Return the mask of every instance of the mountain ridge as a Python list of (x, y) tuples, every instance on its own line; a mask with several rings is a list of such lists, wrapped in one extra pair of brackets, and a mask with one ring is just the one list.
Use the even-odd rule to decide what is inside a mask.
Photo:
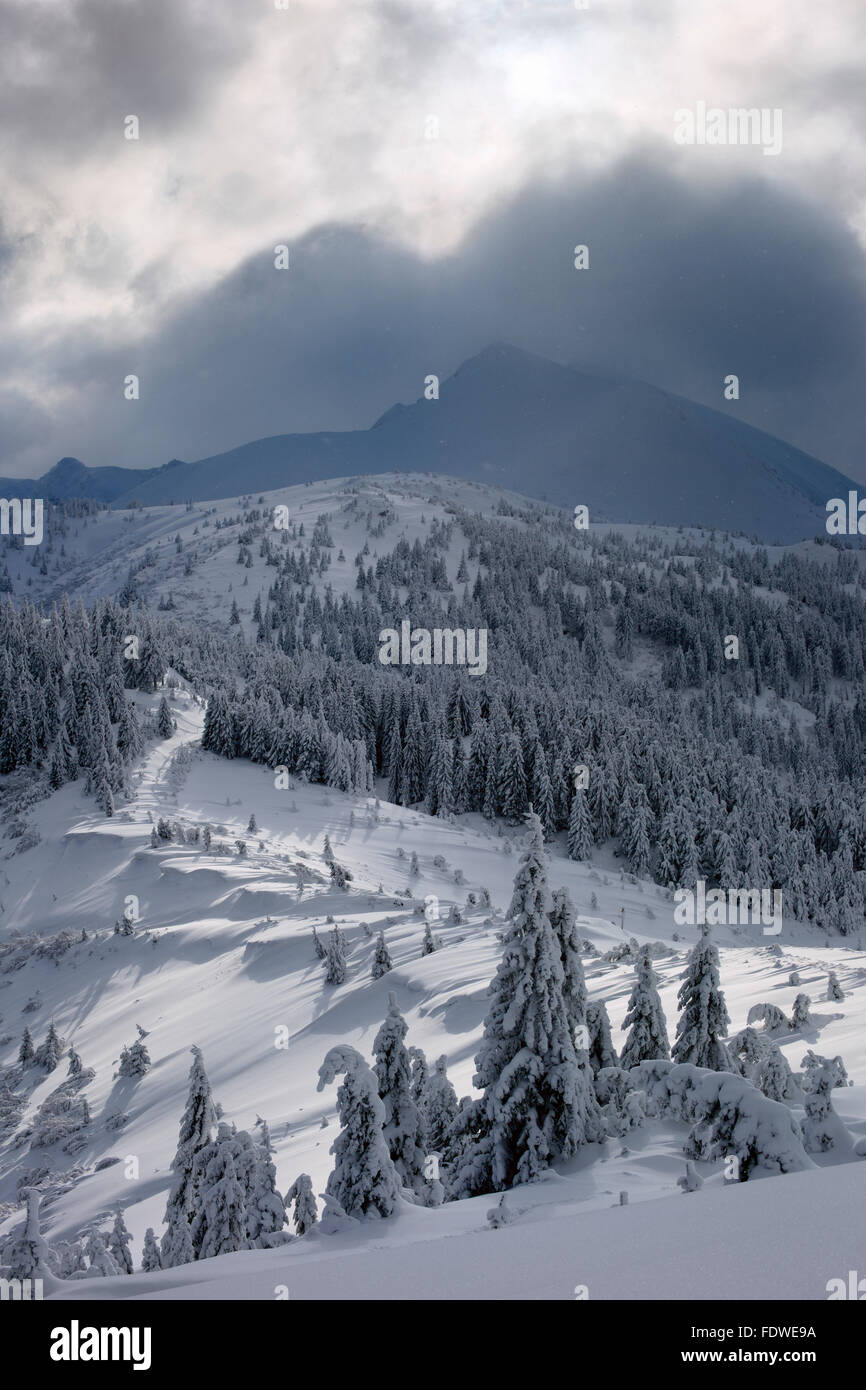
[[(789, 543), (824, 530), (826, 501), (856, 485), (845, 475), (787, 443), (710, 408), (610, 371), (581, 371), (504, 343), (495, 343), (464, 361), (439, 387), (439, 399), (394, 404), (368, 430), (271, 436), (183, 466), (168, 480), (161, 474), (134, 490), (135, 499), (147, 504), (192, 499), (201, 500), (328, 477), (410, 470), (487, 482), (569, 508), (583, 502), (597, 518), (625, 522), (707, 525)], [(133, 501), (132, 491), (119, 501)]]
[[(64, 460), (36, 483), (43, 485), (65, 465), (78, 464), (68, 496), (91, 495), (120, 506), (211, 500), (329, 478), (397, 472), (425, 472), (489, 483), (564, 507), (586, 504), (594, 518), (622, 522), (708, 526), (786, 543), (824, 531), (827, 501), (857, 486), (846, 475), (783, 440), (725, 414), (657, 387), (610, 371), (578, 369), (504, 343), (492, 343), (464, 361), (438, 385), (438, 397), (391, 405), (368, 429), (280, 434), (257, 439), (188, 463), (177, 460), (129, 479), (129, 469), (88, 470), (76, 460)], [(96, 477), (99, 493), (80, 491)]]

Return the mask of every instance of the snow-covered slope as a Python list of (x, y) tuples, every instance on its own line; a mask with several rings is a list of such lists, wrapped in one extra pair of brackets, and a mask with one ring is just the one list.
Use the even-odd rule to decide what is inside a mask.
[[(392, 990), (409, 1025), (408, 1043), (446, 1060), (458, 1096), (468, 1094), (524, 833), (469, 814), (446, 821), (388, 802), (385, 784), (360, 797), (316, 785), (278, 786), (268, 768), (201, 752), (202, 702), (183, 680), (171, 675), (167, 693), (178, 728), (171, 738), (152, 743), (133, 770), (133, 797), (106, 820), (77, 781), (27, 809), (31, 849), (0, 841), (0, 1067), (12, 1066), (25, 1024), (39, 1043), (51, 1021), (95, 1075), (85, 1088), (92, 1121), (71, 1148), (35, 1143), (44, 1122), (36, 1113), (66, 1073), (25, 1072), (25, 1105), (0, 1140), (0, 1239), (21, 1220), (16, 1191), (29, 1182), (41, 1187), (43, 1228), (51, 1243), (72, 1239), (123, 1206), (137, 1264), (146, 1227), (161, 1229), (193, 1043), (201, 1047), (215, 1096), (240, 1129), (268, 1120), (281, 1193), (304, 1171), (322, 1193), (337, 1129), (334, 1086), (316, 1091), (318, 1069), (332, 1044), (347, 1041), (368, 1058)], [(507, 1195), (512, 1222), (493, 1232), (486, 1217), (498, 1199), (480, 1197), (431, 1210), (402, 1205), (390, 1221), (332, 1237), (319, 1232), (274, 1251), (245, 1252), (145, 1276), (64, 1284), (62, 1297), (272, 1298), (280, 1285), (294, 1298), (572, 1298), (585, 1285), (591, 1298), (825, 1298), (827, 1281), (857, 1268), (866, 1166), (854, 1153), (866, 1137), (866, 956), (856, 939), (833, 939), (787, 919), (780, 947), (757, 928), (718, 928), (722, 981), (734, 1032), (744, 1027), (752, 1006), (770, 1001), (789, 1015), (801, 990), (813, 998), (813, 1024), (777, 1039), (795, 1072), (808, 1049), (843, 1058), (853, 1084), (832, 1093), (845, 1136), (802, 1173), (727, 1183), (722, 1163), (695, 1164), (705, 1184), (699, 1193), (680, 1192), (686, 1126), (663, 1118), (586, 1150), (538, 1183)], [(218, 630), (236, 598), (244, 635), (254, 638), (253, 605), (274, 577), (254, 544), (248, 566), (237, 563), (242, 510), (286, 505), (309, 537), (320, 514), (331, 513), (330, 567), (310, 584), (350, 595), (356, 586), (354, 555), (369, 542), (371, 563), (402, 539), (422, 538), (456, 506), (525, 526), (496, 487), (413, 474), (288, 488), (262, 497), (71, 518), (43, 576), (23, 550), (8, 555), (15, 592), (48, 601), (68, 591), (89, 601), (118, 591), (132, 566), (138, 590), (153, 608), (171, 594), (178, 616)], [(580, 918), (590, 999), (606, 1001), (619, 1047), (634, 962), (602, 958), (631, 938), (661, 944), (654, 962), (670, 1033), (676, 1028), (678, 986), (696, 930), (675, 925), (670, 891), (629, 875), (609, 848), (598, 848), (589, 865), (571, 861), (561, 834), (550, 845), (550, 884), (567, 886)], [(327, 934), (332, 917), (348, 938), (348, 975), (342, 986), (327, 986), (311, 933)], [(119, 1052), (135, 1040), (137, 1024), (145, 1030), (153, 1069), (137, 1080), (116, 1077)], [(151, 844), (151, 827), (162, 816), (189, 831), (212, 826), (213, 842)], [(438, 898), (440, 950), (422, 957), (423, 904)], [(348, 892), (333, 888), (323, 856), (325, 835), (352, 877)], [(381, 980), (371, 978), (375, 934), (383, 929), (395, 967)], [(139, 920), (133, 937), (114, 935), (113, 924), (133, 901)], [(659, 529), (659, 540), (701, 547), (702, 535)], [(825, 1000), (829, 970), (835, 970), (846, 997), (837, 1003)], [(458, 533), (445, 558), (452, 580), (465, 543)], [(832, 548), (808, 543), (794, 549), (834, 564)], [(141, 712), (156, 709), (163, 691), (132, 696)], [(641, 646), (634, 666), (651, 670), (653, 653)]]
[[(4, 934), (87, 930), (59, 962), (34, 956), (0, 976), (4, 1064), (11, 1064), (25, 1022), (39, 1041), (51, 1019), (96, 1075), (85, 1091), (94, 1119), (86, 1147), (77, 1155), (15, 1142), (64, 1073), (40, 1077), (17, 1128), (0, 1149), (0, 1202), (11, 1203), (25, 1170), (50, 1169), (42, 1215), (50, 1240), (70, 1239), (121, 1203), (138, 1252), (147, 1226), (160, 1229), (193, 1042), (202, 1048), (216, 1097), (239, 1127), (252, 1127), (260, 1115), (270, 1122), (280, 1191), (304, 1170), (322, 1192), (336, 1130), (333, 1088), (316, 1093), (317, 1069), (331, 1044), (346, 1040), (368, 1056), (392, 989), (409, 1023), (408, 1042), (447, 1059), (458, 1094), (470, 1092), (473, 1064), (521, 839), (520, 831), (498, 834), (476, 816), (451, 826), (407, 809), (310, 786), (277, 789), (268, 770), (193, 752), (189, 768), (177, 767), (177, 749), (196, 743), (203, 714), (182, 687), (172, 699), (178, 733), (146, 755), (138, 772), (135, 800), (108, 822), (69, 786), (32, 812), (42, 843), (4, 864)], [(826, 1280), (855, 1266), (856, 1228), (866, 1170), (850, 1151), (817, 1159), (815, 1172), (730, 1186), (719, 1164), (697, 1165), (706, 1179), (703, 1192), (684, 1196), (677, 1187), (685, 1127), (660, 1121), (590, 1149), (539, 1185), (508, 1196), (516, 1224), (494, 1234), (486, 1228), (492, 1199), (482, 1197), (434, 1211), (401, 1208), (398, 1218), (370, 1233), (326, 1237), (156, 1275), (74, 1286), (75, 1296), (259, 1297), (288, 1282), (292, 1297), (572, 1297), (574, 1285), (588, 1284), (593, 1297), (823, 1297)], [(795, 1070), (808, 1046), (843, 1056), (855, 1086), (835, 1093), (835, 1105), (854, 1138), (866, 1135), (866, 954), (810, 938), (806, 930), (777, 956), (761, 935), (742, 928), (722, 934), (722, 980), (735, 1030), (754, 1003), (770, 1000), (789, 1012), (798, 988), (787, 983), (793, 968), (814, 1000), (815, 1025), (782, 1044)], [(669, 1026), (676, 1018), (676, 990), (694, 930), (675, 930), (668, 891), (626, 878), (603, 853), (591, 867), (570, 862), (559, 843), (552, 848), (551, 882), (567, 886), (581, 914), (581, 931), (603, 953), (630, 936), (666, 945), (656, 964)], [(607, 1000), (616, 1043), (632, 978), (631, 966), (588, 957), (589, 997)], [(329, 914), (348, 936), (350, 973), (342, 987), (328, 987), (313, 949), (312, 926), (324, 934)], [(161, 814), (186, 827), (214, 826), (214, 845), (150, 847), (151, 821)], [(138, 1081), (115, 1079), (119, 1050), (134, 1040), (137, 1023), (145, 1029), (154, 1068)], [(779, 1260), (778, 1238), (803, 1239), (802, 1206), (821, 1235), (821, 1261)], [(422, 958), (423, 900), (432, 893), (440, 900), (439, 951)], [(362, 925), (385, 929), (395, 968), (379, 982), (370, 978), (374, 941)], [(333, 890), (321, 855), (325, 833), (354, 878), (348, 893)], [(141, 921), (133, 938), (115, 936), (111, 929), (131, 894), (137, 897)], [(700, 1260), (671, 1259), (698, 1221)], [(820, 1003), (831, 967), (847, 995), (841, 1004)], [(503, 1233), (505, 1246), (522, 1250), (519, 1276), (496, 1242)], [(464, 906), (484, 886), (494, 911)], [(446, 920), (452, 903), (464, 911), (462, 924)], [(411, 852), (418, 853), (420, 876), (409, 880)], [(234, 852), (237, 838), (247, 840), (246, 857)], [(8, 1206), (7, 1230), (19, 1213)], [(245, 830), (254, 813), (259, 833)]]
[[(281, 505), (311, 533), (318, 515), (335, 514), (332, 528), (335, 545), (326, 577), (310, 580), (321, 592), (328, 583), (336, 596), (354, 593), (357, 574), (353, 559), (370, 538), (367, 516), (376, 522), (381, 539), (370, 542), (373, 555), (386, 553), (400, 540), (425, 540), (433, 521), (449, 521), (454, 508), (494, 518), (503, 504), (521, 509), (527, 505), (525, 496), (488, 484), (412, 472), (384, 473), (362, 478), (333, 478), (260, 492), (250, 491), (211, 501), (182, 505), (149, 506), (130, 511), (104, 510), (90, 516), (66, 518), (62, 535), (38, 548), (38, 557), (45, 560), (46, 574), (33, 566), (33, 549), (6, 550), (5, 558), (14, 593), (37, 602), (57, 602), (67, 592), (89, 602), (118, 592), (132, 568), (136, 570), (136, 590), (153, 606), (170, 594), (180, 614), (208, 624), (224, 625), (232, 599), (236, 598), (245, 632), (251, 631), (250, 615), (257, 594), (264, 602), (273, 574), (253, 547), (251, 570), (243, 573), (237, 565), (238, 534), (244, 530), (243, 515), (251, 506), (270, 513)], [(615, 531), (627, 539), (649, 532), (665, 546), (691, 542), (697, 555), (710, 533), (704, 529), (592, 522), (593, 536)], [(835, 563), (836, 551), (812, 540), (766, 548), (773, 559), (787, 552), (824, 564)], [(454, 583), (464, 539), (458, 538), (445, 560)], [(737, 548), (750, 548), (746, 539), (732, 541)], [(857, 564), (863, 566), (866, 555), (854, 551)], [(506, 524), (520, 526), (521, 520), (508, 516)], [(185, 572), (190, 555), (195, 563), (192, 573)], [(539, 516), (554, 511), (539, 504)]]

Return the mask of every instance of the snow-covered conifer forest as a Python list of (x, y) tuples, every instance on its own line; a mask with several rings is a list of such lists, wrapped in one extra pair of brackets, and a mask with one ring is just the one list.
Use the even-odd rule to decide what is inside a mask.
[[(819, 540), (781, 546), (700, 528), (573, 523), (569, 513), (490, 486), (429, 475), (378, 475), (174, 506), (117, 508), (77, 500), (53, 505), (37, 562), (14, 537), (5, 545), (0, 633), (0, 1265), (9, 1279), (42, 1278), (49, 1299), (165, 1298), (182, 1284), (191, 1298), (817, 1298), (859, 1265), (866, 1152), (866, 672), (866, 571), (861, 550)], [(486, 630), (486, 670), (434, 661), (382, 662), (382, 631)]]

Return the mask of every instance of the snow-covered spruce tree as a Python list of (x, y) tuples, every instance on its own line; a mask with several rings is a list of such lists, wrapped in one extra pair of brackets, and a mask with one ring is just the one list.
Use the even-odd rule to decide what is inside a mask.
[(330, 1150), (336, 1162), (326, 1184), (326, 1194), (338, 1202), (347, 1215), (359, 1218), (390, 1216), (399, 1197), (399, 1180), (384, 1137), (385, 1108), (378, 1094), (376, 1077), (359, 1053), (349, 1045), (341, 1044), (330, 1049), (319, 1070), (318, 1091), (333, 1082), (338, 1074), (346, 1076), (338, 1088), (337, 1101), (341, 1130)]
[(319, 959), (325, 959), (327, 952), (326, 948), (323, 944), (317, 932), (315, 924), (312, 930), (313, 944), (316, 955)]
[(593, 844), (592, 826), (585, 790), (577, 789), (573, 792), (568, 828), (568, 853), (571, 860), (584, 861), (591, 859)]
[(718, 950), (712, 940), (708, 926), (704, 925), (700, 939), (692, 949), (678, 994), (678, 1002), (681, 1012), (677, 1027), (677, 1035), (671, 1054), (674, 1062), (687, 1063), (717, 1071), (736, 1071), (735, 1066), (721, 1037), (726, 1035), (730, 1020), (720, 986)]
[(293, 1206), (292, 1216), (296, 1232), (299, 1237), (303, 1236), (316, 1224), (318, 1217), (317, 1203), (313, 1192), (312, 1181), (309, 1175), (301, 1173), (286, 1193), (285, 1207)]
[(51, 790), (57, 790), (65, 784), (68, 779), (67, 774), (67, 764), (63, 749), (59, 742), (55, 745), (50, 762), (48, 784)]
[(97, 1277), (112, 1277), (121, 1273), (113, 1257), (107, 1248), (103, 1234), (94, 1226), (89, 1232), (85, 1248), (85, 1252), (88, 1258), (88, 1274)]
[(581, 942), (574, 911), (568, 892), (565, 888), (553, 889), (550, 921), (559, 945), (564, 978), (563, 983), (563, 996), (572, 1037), (578, 1039), (578, 1030), (586, 1025), (587, 991), (581, 953)]
[(806, 1095), (804, 1119), (802, 1125), (804, 1147), (808, 1153), (821, 1153), (833, 1148), (843, 1129), (841, 1122), (833, 1110), (831, 1093), (835, 1087), (847, 1085), (847, 1073), (840, 1056), (830, 1059), (816, 1054), (809, 1050), (801, 1063), (804, 1069), (801, 1084)]
[(420, 1109), (425, 1131), (427, 1152), (444, 1155), (450, 1130), (457, 1116), (457, 1099), (455, 1090), (447, 1075), (447, 1058), (442, 1054), (434, 1063), (433, 1070), (424, 1084)]
[(812, 1166), (804, 1150), (799, 1126), (788, 1106), (766, 1098), (749, 1081), (733, 1072), (710, 1070), (664, 1060), (642, 1062), (627, 1075), (644, 1093), (654, 1113), (692, 1126), (683, 1148), (686, 1158), (713, 1162), (727, 1156), (738, 1158), (738, 1178), (744, 1182), (756, 1166), (775, 1172), (804, 1171)]
[(49, 1025), (48, 1032), (44, 1041), (36, 1050), (34, 1058), (35, 1063), (43, 1067), (46, 1071), (51, 1072), (57, 1068), (63, 1052), (63, 1042), (58, 1034), (53, 1021)]
[(210, 1142), (211, 1133), (216, 1124), (216, 1112), (200, 1048), (193, 1046), (193, 1062), (189, 1075), (190, 1084), (187, 1104), (180, 1125), (177, 1151), (171, 1166), (175, 1175), (164, 1218), (167, 1228), (162, 1238), (161, 1253), (164, 1268), (170, 1268), (194, 1259), (190, 1233), (190, 1225), (196, 1212), (196, 1185), (194, 1170), (196, 1157)]
[(49, 1254), (49, 1260), (52, 1254), (55, 1258), (52, 1268), (57, 1277), (64, 1279), (74, 1278), (79, 1272), (86, 1273), (86, 1265), (83, 1246), (80, 1240), (70, 1242), (60, 1240)]
[(629, 1072), (618, 1066), (600, 1069), (595, 1078), (595, 1089), (603, 1114), (605, 1129), (608, 1136), (623, 1136), (630, 1130), (643, 1123), (647, 1114), (645, 1094), (635, 1084)]
[(409, 1046), (408, 1051), (411, 1073), (411, 1095), (421, 1115), (424, 1102), (423, 1098), (429, 1077), (429, 1069), (425, 1053), (422, 1049), (416, 1046)]
[(259, 1124), (261, 1134), (258, 1142), (252, 1145), (252, 1164), (247, 1181), (248, 1187), (246, 1200), (247, 1234), (251, 1248), (269, 1248), (278, 1241), (286, 1221), (285, 1207), (276, 1187), (276, 1171), (272, 1158), (274, 1150), (267, 1121), (261, 1120)]
[(375, 1038), (373, 1048), (379, 1095), (385, 1109), (384, 1137), (401, 1184), (420, 1197), (424, 1192), (424, 1166), (423, 1129), (417, 1107), (411, 1093), (410, 1062), (405, 1043), (407, 1026), (398, 1008), (395, 993), (389, 993), (387, 1016)]
[(235, 1161), (237, 1146), (231, 1126), (225, 1122), (219, 1122), (216, 1140), (196, 1158), (196, 1170), (199, 1176), (196, 1213), (191, 1226), (192, 1245), (199, 1260), (237, 1251), (247, 1247), (247, 1219), (245, 1186), (238, 1173)]
[(437, 948), (432, 932), (431, 925), (428, 919), (425, 924), (422, 942), (422, 956), (426, 956), (435, 952)]
[(225, 691), (218, 689), (208, 701), (201, 740), (201, 748), (227, 758), (233, 758), (235, 754), (235, 735), (232, 709)]
[(747, 1024), (751, 1025), (755, 1022), (764, 1021), (765, 1033), (769, 1034), (789, 1029), (790, 1025), (782, 1010), (772, 1003), (761, 1002), (752, 1006), (749, 1010), (747, 1017)]
[(377, 940), (372, 970), (373, 979), (379, 979), (392, 968), (392, 960), (385, 941), (384, 932), (380, 929)]
[(844, 1000), (845, 996), (835, 971), (830, 971), (828, 975), (828, 980), (826, 996), (827, 1001), (834, 1002), (840, 1002)]
[(332, 929), (329, 935), (329, 942), (326, 954), (326, 983), (333, 985), (338, 985), (344, 982), (346, 974), (346, 963), (343, 944), (343, 939), (338, 929)]
[(644, 949), (639, 956), (636, 968), (636, 980), (628, 1002), (627, 1011), (622, 1027), (623, 1031), (630, 1029), (620, 1057), (620, 1067), (626, 1070), (642, 1061), (670, 1057), (670, 1051), (666, 1021), (658, 991), (658, 980), (653, 967), (649, 951)]
[(145, 1075), (151, 1066), (151, 1060), (147, 1048), (139, 1037), (129, 1048), (123, 1048), (121, 1054), (118, 1075), (127, 1078), (137, 1078)]
[(95, 778), (92, 790), (97, 804), (107, 817), (113, 817), (115, 809), (115, 805), (113, 793), (108, 775), (104, 773)]
[(141, 1268), (142, 1272), (151, 1272), (162, 1268), (162, 1263), (159, 1245), (155, 1237), (153, 1228), (149, 1227), (145, 1233), (142, 1255)]
[(72, 1047), (70, 1047), (67, 1054), (68, 1058), (68, 1067), (67, 1076), (70, 1078), (76, 1078), (82, 1075), (83, 1069), (83, 1063), (81, 1058), (77, 1051)]
[(125, 912), (115, 923), (114, 934), (129, 937), (135, 934), (134, 918), (127, 916)]
[(764, 1033), (760, 1033), (748, 1026), (734, 1037), (730, 1050), (733, 1058), (738, 1063), (741, 1074), (760, 1090), (769, 1099), (782, 1102), (788, 1099), (792, 1088), (793, 1078), (790, 1067), (774, 1041)]
[(111, 1230), (107, 1239), (107, 1248), (120, 1273), (132, 1274), (134, 1267), (130, 1247), (132, 1236), (125, 1226), (122, 1211), (118, 1210)]
[(43, 1279), (50, 1273), (49, 1258), (50, 1254), (48, 1244), (41, 1235), (39, 1213), (41, 1194), (36, 1188), (23, 1188), (19, 1195), (25, 1207), (25, 1219), (21, 1230), (12, 1240), (7, 1250), (6, 1261), (8, 1268), (7, 1278), (17, 1280)]
[(329, 866), (331, 878), (335, 886), (341, 891), (347, 891), (348, 885), (353, 879), (353, 875), (349, 869), (339, 863), (334, 859)]
[(554, 1157), (569, 1157), (586, 1141), (586, 1081), (578, 1066), (563, 995), (564, 981), (559, 945), (550, 923), (551, 902), (542, 828), (538, 817), (530, 811), (528, 844), (515, 881), (501, 961), (488, 991), (489, 1005), (473, 1083), (484, 1093), (459, 1114), (451, 1133), (464, 1132), (472, 1138), (458, 1172), (448, 1174), (448, 1193), (458, 1197), (499, 1190), (536, 1179)]
[(619, 1066), (617, 1054), (613, 1045), (609, 1019), (604, 1001), (596, 1001), (587, 1003), (586, 1016), (588, 1035), (588, 1049), (590, 1066), (595, 1077), (600, 1070)]
[(566, 888), (553, 889), (551, 900), (550, 922), (559, 948), (563, 974), (562, 994), (570, 1036), (573, 1043), (580, 1075), (578, 1087), (578, 1109), (585, 1142), (595, 1142), (604, 1136), (604, 1121), (599, 1110), (593, 1081), (594, 1071), (590, 1058), (590, 1032), (587, 1021), (587, 992), (581, 953), (581, 940), (572, 903)]
[(647, 877), (650, 869), (651, 855), (651, 840), (650, 836), (653, 818), (643, 783), (637, 783), (629, 805), (628, 814), (625, 818), (623, 841), (631, 872), (640, 877)]
[(499, 751), (499, 774), (497, 791), (503, 817), (512, 824), (519, 824), (527, 812), (527, 792), (523, 756), (520, 741), (516, 733), (510, 733), (505, 736), (503, 745)]
[(118, 751), (123, 759), (128, 761), (134, 758), (140, 753), (142, 746), (142, 736), (135, 708), (131, 702), (124, 700), (117, 735), (117, 745)]
[(811, 1005), (811, 998), (804, 993), (799, 993), (794, 1001), (790, 1026), (791, 1030), (812, 1026)]
[(171, 738), (174, 732), (174, 727), (170, 709), (164, 695), (160, 702), (157, 719), (157, 726), (160, 737), (166, 739)]
[(18, 1053), (18, 1062), (23, 1066), (28, 1066), (34, 1061), (35, 1051), (29, 1027), (25, 1027)]

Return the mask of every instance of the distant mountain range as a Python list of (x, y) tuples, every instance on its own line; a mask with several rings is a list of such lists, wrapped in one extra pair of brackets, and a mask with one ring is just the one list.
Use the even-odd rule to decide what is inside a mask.
[(49, 471), (36, 480), (0, 478), (0, 493), (4, 498), (27, 496), (52, 501), (86, 497), (103, 502), (113, 502), (121, 493), (129, 491), (132, 484), (136, 487), (166, 470), (157, 468), (145, 470), (132, 470), (119, 467), (89, 468), (76, 458), (64, 457)]
[[(368, 430), (281, 435), (255, 441), (202, 460), (138, 472), (116, 468), (88, 469), (75, 459), (65, 459), (30, 488), (41, 496), (91, 496), (120, 505), (209, 500), (327, 478), (395, 471), (426, 471), (489, 483), (569, 508), (583, 502), (597, 519), (710, 526), (788, 543), (824, 530), (827, 500), (857, 486), (848, 477), (779, 439), (715, 410), (626, 377), (569, 368), (508, 345), (492, 345), (467, 361), (440, 386), (439, 399), (393, 406)], [(5, 496), (21, 495), (22, 480), (0, 480)]]

